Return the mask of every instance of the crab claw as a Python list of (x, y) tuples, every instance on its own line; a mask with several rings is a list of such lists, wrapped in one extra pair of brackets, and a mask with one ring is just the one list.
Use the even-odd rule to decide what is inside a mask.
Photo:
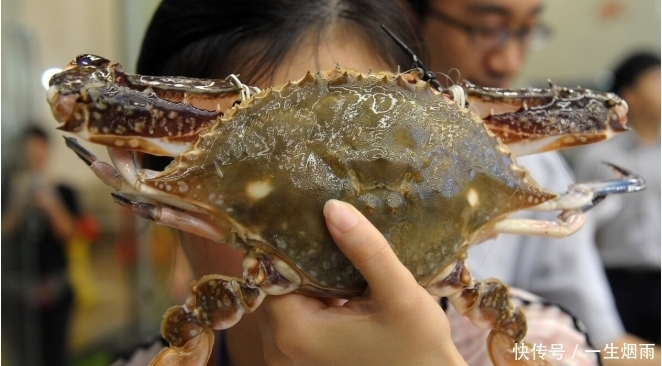
[(620, 193), (629, 193), (639, 191), (645, 189), (647, 185), (643, 178), (640, 177), (625, 169), (608, 162), (604, 162), (602, 163), (610, 167), (621, 176), (621, 179), (607, 181), (593, 184), (595, 193), (606, 195)]
[(487, 343), (488, 347), (488, 351), (493, 364), (499, 366), (539, 366), (552, 365), (539, 354), (535, 352), (532, 345), (524, 342), (516, 343), (513, 338), (504, 333), (496, 331), (492, 331), (488, 337)]
[(621, 176), (617, 179), (603, 181), (583, 183), (581, 185), (590, 189), (593, 193), (594, 197), (590, 204), (588, 204), (581, 208), (583, 212), (585, 212), (596, 206), (600, 202), (608, 195), (613, 194), (618, 194), (636, 192), (645, 189), (647, 185), (644, 179), (623, 168), (607, 162), (602, 162), (611, 168)]
[(572, 89), (551, 84), (547, 89), (528, 88), (518, 89), (506, 89), (482, 87), (465, 82), (461, 85), (465, 91), (469, 108), (477, 112), (491, 131), (501, 138), (516, 156), (521, 156), (594, 143), (608, 139), (621, 132), (629, 130), (626, 126), (628, 107), (626, 102), (613, 93), (601, 93), (581, 88)]

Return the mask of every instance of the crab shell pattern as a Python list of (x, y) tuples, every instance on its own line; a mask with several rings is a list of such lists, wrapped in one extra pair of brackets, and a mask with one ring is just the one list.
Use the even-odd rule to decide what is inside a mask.
[[(599, 198), (605, 183), (573, 186), (564, 196), (542, 190), (515, 161), (511, 149), (520, 155), (603, 140), (624, 129), (627, 105), (615, 95), (563, 88), (504, 90), (463, 85), (470, 109), (461, 106), (420, 79), (419, 72), (362, 74), (340, 68), (305, 75), (302, 79), (256, 93), (227, 108), (247, 86), (227, 81), (141, 76), (124, 73), (119, 65), (99, 57), (88, 55), (77, 57), (65, 71), (52, 77), (48, 98), (55, 118), (64, 124), (59, 128), (108, 147), (114, 165), (132, 168), (119, 170), (99, 160), (69, 137), (68, 143), (102, 180), (117, 190), (116, 201), (161, 224), (177, 228), (246, 250), (243, 279), (210, 274), (195, 283), (185, 305), (171, 308), (165, 316), (161, 331), (170, 344), (152, 363), (204, 365), (210, 353), (214, 329), (225, 329), (236, 323), (244, 312), (255, 310), (265, 296), (292, 292), (346, 298), (363, 293), (366, 281), (334, 244), (323, 222), (322, 207), (331, 198), (354, 204), (384, 235), (401, 261), (431, 294), (449, 297), (451, 304), (481, 328), (494, 329), (488, 343), (493, 363), (514, 363), (513, 344), (522, 341), (527, 329), (524, 315), (510, 304), (507, 287), (498, 280), (473, 281), (464, 263), (467, 247), (501, 232), (563, 236), (579, 230), (583, 223), (583, 210)], [(136, 162), (133, 152), (172, 156), (175, 160), (162, 171), (145, 170)], [(538, 222), (507, 218), (512, 212), (528, 209), (561, 211), (558, 221)], [(623, 179), (607, 182), (606, 186), (623, 186)]]

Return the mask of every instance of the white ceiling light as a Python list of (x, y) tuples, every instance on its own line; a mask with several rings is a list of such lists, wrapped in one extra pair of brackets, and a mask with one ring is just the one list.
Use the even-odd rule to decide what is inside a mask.
[(52, 76), (62, 71), (62, 69), (60, 68), (49, 68), (43, 72), (41, 79), (42, 84), (47, 91), (49, 87), (49, 82)]

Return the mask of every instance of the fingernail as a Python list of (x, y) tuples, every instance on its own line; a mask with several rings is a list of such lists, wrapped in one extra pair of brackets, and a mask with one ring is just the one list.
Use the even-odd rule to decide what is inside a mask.
[(354, 210), (346, 203), (333, 199), (326, 202), (323, 211), (326, 218), (329, 224), (342, 233), (343, 233), (351, 229), (358, 224), (359, 218)]

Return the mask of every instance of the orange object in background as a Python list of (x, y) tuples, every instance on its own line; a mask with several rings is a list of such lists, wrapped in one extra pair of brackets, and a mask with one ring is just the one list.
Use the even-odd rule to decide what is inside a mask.
[(100, 232), (99, 225), (95, 217), (89, 214), (85, 214), (78, 219), (77, 227), (78, 233), (82, 238), (86, 240), (91, 242), (95, 241), (98, 237)]
[(68, 267), (68, 275), (74, 289), (76, 307), (83, 311), (90, 309), (95, 305), (98, 299), (98, 295), (91, 263), (90, 247), (98, 237), (100, 232), (98, 223), (95, 217), (89, 214), (84, 214), (78, 219), (77, 226), (77, 231), (73, 238), (67, 243), (66, 252), (69, 264)]

